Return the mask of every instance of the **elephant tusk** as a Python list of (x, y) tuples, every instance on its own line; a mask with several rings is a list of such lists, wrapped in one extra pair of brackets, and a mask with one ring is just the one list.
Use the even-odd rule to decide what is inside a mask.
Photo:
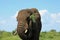
[(26, 34), (28, 30), (26, 28), (25, 32)]

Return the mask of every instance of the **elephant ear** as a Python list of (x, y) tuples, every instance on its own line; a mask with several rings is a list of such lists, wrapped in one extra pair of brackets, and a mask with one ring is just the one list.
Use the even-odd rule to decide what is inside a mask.
[(30, 19), (34, 22), (36, 22), (36, 18), (35, 14), (31, 14), (33, 15), (30, 15)]

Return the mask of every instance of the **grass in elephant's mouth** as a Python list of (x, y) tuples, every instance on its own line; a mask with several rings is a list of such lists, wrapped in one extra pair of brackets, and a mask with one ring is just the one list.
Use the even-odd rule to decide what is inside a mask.
[(33, 14), (30, 16), (30, 20), (31, 18), (33, 22), (37, 22), (34, 20), (36, 19), (34, 14)]

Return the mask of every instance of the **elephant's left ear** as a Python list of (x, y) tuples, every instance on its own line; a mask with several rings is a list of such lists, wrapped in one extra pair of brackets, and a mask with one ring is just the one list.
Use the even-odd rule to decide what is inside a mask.
[(36, 22), (36, 18), (35, 14), (31, 14), (33, 15), (30, 15), (30, 19), (34, 22)]

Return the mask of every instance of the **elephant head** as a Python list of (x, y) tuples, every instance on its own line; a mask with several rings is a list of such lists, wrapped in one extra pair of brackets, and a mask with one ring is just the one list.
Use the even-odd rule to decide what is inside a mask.
[(26, 36), (30, 35), (31, 36), (28, 32), (29, 28), (30, 29), (29, 25), (31, 25), (31, 22), (30, 19), (31, 21), (30, 17), (32, 14), (31, 10), (29, 9), (24, 9), (20, 11), (19, 12), (17, 18), (18, 23), (17, 28), (17, 32), (20, 37), (25, 40), (26, 39), (27, 40), (29, 38)]
[[(40, 31), (40, 25), (41, 27), (40, 22), (41, 24), (40, 20), (41, 21), (40, 15), (37, 9), (35, 8), (31, 8), (33, 9), (24, 9), (18, 12), (17, 20), (18, 22), (17, 28), (17, 32), (21, 39), (22, 38), (23, 40), (27, 40), (31, 39), (32, 36), (33, 38), (34, 33), (32, 32), (36, 32), (36, 30)], [(37, 26), (38, 26), (38, 27), (37, 28)], [(32, 40), (33, 40), (33, 39), (32, 38)], [(34, 40), (35, 40), (35, 39), (34, 38)]]

